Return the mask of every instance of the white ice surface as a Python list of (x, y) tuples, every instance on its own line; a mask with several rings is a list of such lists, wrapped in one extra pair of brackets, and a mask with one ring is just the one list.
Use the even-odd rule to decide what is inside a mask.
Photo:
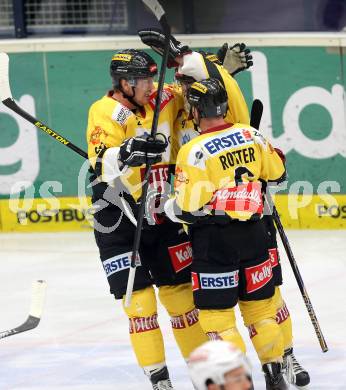
[[(114, 301), (108, 290), (106, 279), (98, 257), (97, 249), (91, 232), (84, 233), (8, 234), (0, 234), (0, 332), (21, 324), (26, 318), (29, 308), (31, 282), (42, 278), (48, 282), (46, 303), (41, 322), (36, 329), (0, 340), (0, 390), (124, 390), (137, 389), (150, 390), (151, 387), (138, 366), (129, 344), (128, 323), (119, 303)], [(296, 356), (309, 371), (312, 380), (310, 389), (346, 389), (346, 231), (288, 231), (288, 236), (309, 294), (330, 350), (327, 354), (322, 353), (286, 257), (281, 247), (285, 281), (282, 291), (293, 319)], [(175, 345), (167, 315), (160, 306), (159, 314), (161, 327), (165, 337), (167, 361), (176, 390), (192, 390), (185, 365)], [(251, 345), (247, 341), (250, 360), (253, 366), (256, 390), (261, 390), (265, 388), (259, 366)], [(247, 332), (238, 320), (243, 337), (248, 340)]]

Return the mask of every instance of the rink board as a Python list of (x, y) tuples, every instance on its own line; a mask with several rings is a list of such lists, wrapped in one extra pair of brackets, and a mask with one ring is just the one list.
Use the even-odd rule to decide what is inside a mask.
[(90, 197), (86, 198), (76, 198), (65, 197), (61, 198), (57, 198), (14, 200), (7, 199), (0, 201), (0, 224), (2, 232), (43, 232), (66, 231), (80, 231), (87, 230), (92, 228), (92, 210)]
[[(77, 198), (62, 197), (62, 198), (31, 199), (21, 200), (10, 200), (6, 199), (0, 200), (0, 224), (2, 232), (34, 232), (67, 231), (80, 231), (87, 230), (92, 228), (93, 211), (91, 207), (91, 197)], [(306, 196), (288, 195), (275, 195), (275, 202), (283, 224), (285, 228), (300, 229), (346, 229), (346, 195), (329, 195), (329, 199), (316, 195)]]

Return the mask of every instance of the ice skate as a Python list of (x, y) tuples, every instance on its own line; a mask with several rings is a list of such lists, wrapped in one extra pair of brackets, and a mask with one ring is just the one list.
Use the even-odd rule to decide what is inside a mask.
[(282, 373), (282, 367), (281, 363), (267, 363), (262, 366), (265, 376), (266, 386), (266, 390), (287, 390), (290, 388), (289, 387)]
[(308, 372), (300, 365), (295, 356), (293, 352), (293, 348), (289, 348), (291, 349), (286, 350), (284, 356), (283, 364), (283, 368), (284, 374), (288, 382), (294, 386), (299, 389), (308, 389), (308, 385), (310, 382), (310, 378)]
[(163, 366), (165, 367), (155, 369), (150, 371), (150, 374), (146, 373), (148, 376), (152, 384), (153, 389), (156, 390), (173, 390), (173, 389), (169, 376), (168, 370), (166, 366)]

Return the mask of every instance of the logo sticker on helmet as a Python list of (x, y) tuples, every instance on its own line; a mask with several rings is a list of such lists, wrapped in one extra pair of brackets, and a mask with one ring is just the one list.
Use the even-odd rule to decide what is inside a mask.
[(152, 65), (149, 67), (149, 71), (152, 73), (156, 73), (157, 71), (157, 65), (155, 64), (156, 65)]
[(208, 90), (208, 88), (200, 83), (196, 82), (191, 86), (191, 89), (194, 89), (204, 94), (206, 94)]
[(119, 53), (118, 53), (114, 55), (113, 54), (112, 61), (123, 61), (130, 62), (133, 56), (129, 54)]

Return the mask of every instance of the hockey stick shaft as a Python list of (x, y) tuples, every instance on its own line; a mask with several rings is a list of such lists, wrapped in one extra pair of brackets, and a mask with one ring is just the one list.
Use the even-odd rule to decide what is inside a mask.
[[(16, 104), (12, 97), (12, 93), (11, 93), (8, 74), (9, 74), (9, 59), (7, 53), (0, 53), (0, 97), (3, 104), (34, 125), (59, 142), (63, 145), (68, 147), (75, 152), (84, 158), (88, 160), (88, 154), (59, 134), (44, 124), (43, 122), (39, 121)], [(130, 210), (125, 203), (124, 199), (121, 197), (121, 202), (123, 206), (123, 210), (122, 210), (132, 223), (136, 226), (136, 221)]]
[[(87, 160), (89, 155), (84, 151), (56, 132), (18, 106), (12, 97), (9, 81), (9, 56), (5, 53), (0, 53), (0, 96), (3, 104), (16, 113), (50, 136), (63, 145), (66, 146)], [(29, 324), (34, 327), (38, 325), (39, 320), (37, 321), (36, 317), (30, 316), (22, 326), (11, 330), (0, 333), (0, 339), (29, 329), (26, 329)], [(129, 294), (131, 300), (132, 290), (135, 276), (136, 266), (130, 268), (128, 285), (130, 286), (130, 290)], [(121, 199), (123, 205), (125, 214), (136, 227), (136, 222), (124, 203), (122, 197)], [(150, 170), (147, 170), (145, 177), (147, 183), (150, 174)], [(142, 209), (142, 218), (141, 225), (142, 227), (144, 212), (144, 205), (141, 204)], [(157, 92), (161, 102), (162, 88)], [(157, 118), (156, 123), (153, 134), (155, 137), (157, 126)], [(136, 240), (140, 241), (140, 233)], [(145, 195), (147, 192), (148, 186), (146, 186)], [(21, 330), (24, 325), (25, 329)], [(138, 234), (138, 228), (137, 230), (137, 236)]]
[(32, 284), (31, 299), (29, 315), (26, 321), (21, 325), (15, 328), (6, 331), (0, 332), (0, 339), (14, 335), (20, 333), (33, 329), (38, 326), (40, 321), (43, 309), (45, 297), (45, 293), (47, 285), (45, 281), (39, 280)]
[(255, 99), (253, 102), (251, 109), (250, 120), (250, 126), (253, 127), (258, 130), (259, 128), (263, 112), (263, 106), (262, 102), (258, 99)]
[(0, 93), (2, 103), (11, 110), (15, 112), (22, 117), (31, 123), (36, 127), (60, 143), (66, 146), (85, 158), (88, 158), (88, 155), (82, 150), (67, 139), (56, 132), (39, 120), (28, 113), (20, 107), (17, 104), (13, 99), (9, 83), (9, 56), (5, 53), (0, 53)]
[[(143, 0), (143, 3), (148, 7), (158, 20), (165, 34), (165, 46), (161, 64), (159, 80), (156, 98), (156, 102), (151, 130), (151, 138), (154, 139), (156, 135), (159, 116), (160, 112), (161, 100), (169, 52), (170, 32), (170, 27), (167, 21), (164, 10), (157, 0)], [(151, 172), (151, 166), (150, 164), (146, 166), (144, 178), (144, 183), (142, 189), (142, 193), (140, 205), (138, 213), (137, 224), (135, 232), (132, 254), (126, 293), (125, 298), (125, 307), (129, 307), (131, 303), (131, 297), (132, 295), (136, 268), (139, 262), (139, 248), (144, 217), (145, 211), (145, 203), (149, 186), (149, 180)]]
[(15, 112), (22, 117), (47, 134), (52, 138), (71, 149), (77, 153), (81, 156), (87, 159), (88, 157), (87, 153), (85, 152), (58, 133), (54, 131), (42, 122), (38, 120), (22, 109), (16, 103), (13, 99), (8, 99), (1, 102), (10, 109)]
[[(63, 145), (68, 147), (75, 152), (84, 158), (88, 160), (88, 154), (59, 134), (47, 126), (43, 124), (43, 122), (39, 121), (16, 104), (12, 97), (9, 84), (8, 73), (8, 67), (9, 61), (7, 53), (0, 53), (0, 90), (2, 102), (3, 104), (34, 125), (59, 142)], [(132, 223), (136, 226), (136, 221), (130, 210), (125, 203), (123, 197), (119, 197), (123, 206), (123, 210), (122, 210)]]
[[(313, 307), (300, 272), (296, 261), (292, 251), (287, 237), (280, 219), (279, 215), (275, 206), (273, 204), (273, 209), (272, 214), (283, 245), (285, 249), (288, 258), (293, 272), (303, 299), (311, 321), (322, 350), (323, 352), (327, 352), (328, 348), (317, 318), (315, 311)], [(266, 202), (271, 202), (272, 201), (269, 193), (265, 196), (267, 197)]]
[[(318, 320), (307, 291), (296, 261), (292, 251), (287, 237), (280, 219), (279, 215), (269, 192), (268, 191), (264, 198), (268, 205), (272, 207), (272, 214), (283, 245), (285, 249), (288, 258), (297, 283), (302, 296), (320, 345), (323, 352), (327, 352), (328, 348), (319, 324)], [(261, 101), (257, 99), (255, 99), (252, 106), (250, 123), (252, 127), (259, 129), (260, 124), (263, 111), (263, 105)]]

